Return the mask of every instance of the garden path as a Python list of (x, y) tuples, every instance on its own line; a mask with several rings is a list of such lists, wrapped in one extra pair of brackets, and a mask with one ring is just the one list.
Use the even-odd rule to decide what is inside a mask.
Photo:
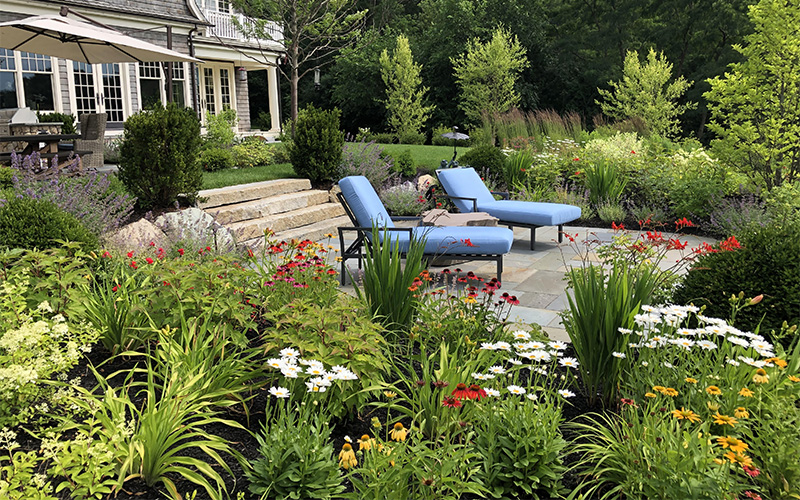
[[(523, 228), (514, 229), (515, 238), (511, 251), (504, 259), (502, 291), (516, 296), (520, 303), (512, 308), (509, 319), (518, 323), (535, 323), (541, 325), (551, 338), (557, 340), (570, 340), (560, 320), (559, 313), (568, 307), (565, 276), (567, 266), (580, 265), (582, 257), (586, 252), (586, 241), (592, 239), (609, 242), (613, 234), (613, 229), (577, 227), (565, 227), (565, 232), (575, 237), (575, 244), (568, 243), (566, 237), (561, 245), (557, 243), (557, 227), (543, 227), (536, 230), (536, 250), (531, 251), (529, 247), (530, 230)], [(450, 266), (451, 270), (457, 266), (465, 272), (472, 271), (479, 276), (488, 278), (494, 276), (495, 266), (493, 262), (473, 261)], [(694, 236), (684, 236), (680, 240), (689, 242), (684, 252), (686, 256), (703, 241), (713, 245), (716, 241), (709, 238)], [(681, 256), (679, 251), (669, 251), (661, 264), (661, 268), (670, 268)], [(351, 284), (341, 288), (348, 293), (355, 293)], [(357, 271), (355, 261), (348, 265), (352, 274)], [(432, 267), (431, 272), (445, 269)], [(588, 258), (597, 260), (592, 254)]]

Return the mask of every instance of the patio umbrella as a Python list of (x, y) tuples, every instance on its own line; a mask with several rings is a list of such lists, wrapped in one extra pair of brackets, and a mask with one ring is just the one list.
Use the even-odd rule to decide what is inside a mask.
[(202, 62), (197, 59), (132, 37), (115, 30), (59, 16), (37, 16), (14, 21), (0, 23), (0, 48), (52, 56), (90, 64), (128, 62), (158, 62), (175, 61)]
[(458, 128), (457, 125), (453, 127), (453, 132), (448, 132), (440, 135), (441, 137), (453, 140), (454, 148), (454, 153), (452, 161), (455, 161), (457, 154), (456, 149), (456, 145), (458, 140), (469, 140), (469, 135), (457, 132)]

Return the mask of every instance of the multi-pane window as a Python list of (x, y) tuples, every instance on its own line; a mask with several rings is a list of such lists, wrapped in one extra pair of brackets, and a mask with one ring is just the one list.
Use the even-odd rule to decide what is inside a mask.
[(206, 107), (206, 111), (212, 115), (216, 114), (216, 109), (213, 68), (203, 68), (204, 76), (204, 84)]
[(185, 72), (183, 63), (173, 63), (173, 98), (175, 103), (182, 105), (186, 105), (185, 86)]
[(231, 11), (231, 4), (230, 0), (217, 0), (217, 8), (219, 12), (228, 13), (232, 12)]
[(73, 80), (76, 102), (76, 112), (77, 116), (87, 113), (95, 113), (97, 108), (95, 92), (94, 75), (93, 70), (91, 65), (81, 62), (73, 61)]
[(162, 100), (161, 89), (163, 88), (162, 77), (162, 73), (160, 63), (156, 62), (143, 62), (139, 64), (139, 78), (141, 93), (141, 108), (145, 109)]
[(0, 108), (13, 108), (25, 106), (37, 111), (55, 111), (53, 84), (53, 74), (52, 59), (48, 56), (25, 52), (16, 52), (6, 49), (0, 49)]
[(229, 70), (224, 68), (219, 69), (220, 81), (220, 92), (222, 109), (227, 109), (231, 107), (231, 90), (229, 74)]
[(122, 86), (121, 64), (102, 64), (103, 93), (105, 110), (107, 115), (107, 122), (125, 122)]

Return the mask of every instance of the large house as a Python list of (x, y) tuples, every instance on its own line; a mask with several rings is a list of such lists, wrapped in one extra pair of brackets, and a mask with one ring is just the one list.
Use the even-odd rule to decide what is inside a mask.
[[(237, 112), (239, 134), (251, 133), (248, 82), (248, 71), (266, 71), (268, 86), (268, 102), (271, 119), (270, 128), (260, 135), (277, 135), (280, 129), (279, 92), (277, 65), (280, 61), (282, 46), (274, 41), (247, 39), (237, 27), (248, 21), (233, 10), (229, 0), (83, 0), (61, 1), (35, 0), (4, 0), (0, 6), (0, 22), (38, 15), (57, 15), (62, 6), (130, 35), (167, 48), (167, 26), (171, 26), (173, 50), (199, 58), (203, 63), (172, 63), (173, 100), (194, 108), (203, 121), (207, 113), (215, 114), (229, 106)], [(159, 63), (88, 64), (37, 54), (0, 49), (0, 109), (28, 107), (38, 112), (61, 112), (79, 116), (85, 113), (105, 113), (107, 117), (106, 137), (119, 134), (126, 119), (154, 100), (166, 101), (166, 65)], [(273, 39), (280, 39), (280, 28), (276, 26), (270, 31)]]

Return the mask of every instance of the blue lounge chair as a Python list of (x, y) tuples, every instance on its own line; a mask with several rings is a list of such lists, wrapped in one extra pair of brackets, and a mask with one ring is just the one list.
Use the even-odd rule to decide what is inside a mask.
[[(499, 223), (511, 228), (515, 226), (531, 228), (530, 249), (534, 249), (536, 228), (544, 226), (558, 226), (559, 233), (558, 242), (562, 242), (564, 224), (580, 218), (581, 210), (578, 206), (563, 204), (508, 200), (508, 193), (491, 193), (474, 169), (464, 168), (437, 169), (438, 178), (446, 194), (461, 212), (484, 212), (499, 219)], [(497, 201), (492, 194), (499, 194), (505, 198)]]
[[(357, 257), (359, 269), (364, 256), (363, 247), (366, 240), (370, 238), (373, 225), (379, 227), (381, 235), (391, 233), (390, 240), (397, 243), (402, 254), (407, 252), (412, 241), (419, 241), (425, 238), (424, 256), (429, 261), (436, 257), (446, 256), (464, 260), (480, 260), (495, 261), (497, 265), (497, 279), (501, 282), (503, 255), (509, 252), (513, 241), (513, 233), (510, 229), (495, 227), (438, 227), (428, 226), (406, 227), (396, 227), (371, 184), (364, 176), (351, 176), (338, 181), (341, 192), (337, 194), (354, 226), (350, 227), (342, 227), (338, 229), (341, 248), (341, 280), (343, 285), (345, 278), (345, 261)], [(346, 246), (345, 237), (346, 232), (355, 232), (355, 241)], [(397, 217), (393, 220), (421, 220), (415, 217)]]

